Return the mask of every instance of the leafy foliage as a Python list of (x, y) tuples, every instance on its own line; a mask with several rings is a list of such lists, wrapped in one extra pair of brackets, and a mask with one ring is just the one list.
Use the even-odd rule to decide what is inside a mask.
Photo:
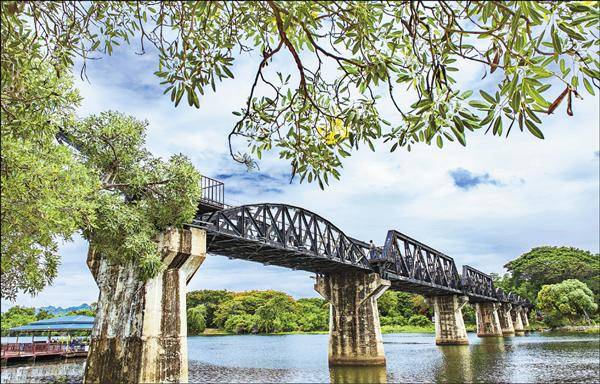
[(217, 327), (214, 321), (215, 311), (222, 302), (232, 299), (234, 295), (233, 293), (226, 290), (201, 290), (199, 291), (192, 291), (187, 293), (186, 302), (186, 308), (192, 308), (200, 305), (204, 306), (206, 312), (205, 317), (206, 327), (210, 327), (212, 328)]
[[(55, 315), (46, 310), (42, 309), (38, 311), (38, 312), (36, 315), (36, 320), (41, 320), (55, 317)], [(92, 316), (94, 316), (93, 314)]]
[(188, 335), (198, 335), (202, 333), (206, 327), (206, 315), (207, 311), (205, 305), (200, 305), (187, 309), (187, 329)]
[(37, 318), (35, 314), (35, 308), (31, 308), (20, 306), (13, 306), (5, 312), (0, 313), (0, 327), (2, 335), (6, 335), (8, 329), (15, 327), (21, 326), (40, 319)]
[(68, 312), (63, 315), (64, 316), (86, 316), (95, 317), (96, 315), (96, 309), (94, 306), (93, 308), (87, 309), (80, 309)]
[(569, 279), (557, 284), (544, 285), (537, 295), (538, 307), (543, 313), (545, 323), (551, 326), (570, 325), (582, 320), (590, 321), (590, 317), (597, 311), (598, 306), (594, 301), (594, 295), (586, 284), (576, 279)]
[(328, 312), (329, 306), (325, 300), (316, 298), (295, 300), (285, 293), (271, 290), (265, 291), (249, 291), (236, 293), (224, 291), (201, 290), (188, 293), (187, 301), (188, 313), (192, 306), (206, 306), (208, 319), (208, 308), (212, 305), (212, 322), (206, 321), (212, 327), (217, 327), (233, 333), (272, 333), (292, 331), (302, 331), (306, 332), (326, 330), (328, 326)]
[(108, 112), (79, 121), (73, 112), (80, 99), (73, 87), (69, 66), (58, 59), (62, 54), (47, 45), (26, 21), (18, 19), (23, 3), (3, 2), (1, 6), (2, 34), (1, 71), (1, 130), (2, 146), (0, 175), (1, 179), (1, 270), (2, 298), (14, 300), (18, 292), (35, 294), (55, 279), (60, 258), (57, 251), (59, 241), (68, 240), (79, 230), (93, 247), (115, 262), (134, 262), (139, 268), (141, 278), (153, 276), (162, 266), (154, 239), (157, 233), (171, 226), (178, 226), (192, 218), (200, 195), (199, 176), (185, 156), (176, 155), (165, 161), (152, 157), (143, 147), (145, 123), (115, 112)]
[(59, 258), (56, 252), (58, 241), (68, 240), (77, 229), (91, 225), (95, 206), (93, 196), (99, 188), (99, 180), (90, 170), (74, 159), (70, 150), (56, 142), (55, 136), (62, 127), (74, 124), (73, 108), (79, 99), (68, 76), (58, 77), (52, 67), (32, 59), (24, 65), (16, 76), (4, 81), (7, 77), (3, 60), (2, 65), (2, 108), (1, 131), (2, 144), (0, 177), (1, 181), (1, 270), (2, 298), (14, 299), (18, 291), (34, 294), (53, 281), (57, 273)]
[(97, 251), (114, 261), (123, 263), (134, 259), (139, 266), (142, 279), (154, 276), (160, 269), (162, 265), (155, 238), (160, 230), (183, 224), (194, 216), (200, 195), (200, 176), (188, 159), (182, 155), (174, 155), (166, 162), (154, 157), (143, 148), (146, 123), (116, 112), (104, 112), (99, 115), (89, 117), (64, 132), (67, 142), (77, 149), (77, 156), (81, 163), (101, 177), (101, 191), (96, 195), (97, 203), (93, 225), (83, 229), (84, 236)]
[(423, 327), (428, 327), (433, 325), (432, 321), (426, 317), (422, 315), (414, 315), (409, 318), (408, 323), (408, 324), (412, 326)]
[(539, 291), (543, 285), (556, 284), (568, 279), (577, 279), (587, 284), (600, 299), (600, 255), (571, 247), (556, 247), (544, 246), (534, 248), (530, 251), (509, 262), (505, 266), (509, 273), (502, 279), (496, 279), (496, 284), (506, 291), (513, 291), (535, 302)]
[[(116, 47), (139, 39), (141, 54), (150, 46), (159, 53), (157, 73), (175, 106), (185, 97), (189, 105), (200, 107), (202, 96), (224, 79), (234, 78), (234, 60), (249, 51), (261, 55), (245, 106), (234, 112), (240, 119), (229, 134), (247, 139), (252, 155), (260, 159), (262, 152), (276, 147), (282, 157), (290, 161), (293, 173), (322, 186), (338, 175), (343, 159), (362, 144), (374, 149), (374, 142), (382, 138), (394, 149), (423, 143), (439, 145), (455, 141), (465, 146), (468, 132), (483, 128), (499, 136), (509, 134), (514, 125), (542, 139), (542, 114), (553, 113), (562, 102), (567, 103), (567, 114), (573, 115), (572, 98), (581, 96), (583, 87), (593, 96), (599, 87), (600, 65), (597, 54), (600, 3), (591, 1), (561, 2), (498, 1), (494, 2), (453, 1), (422, 2), (334, 1), (330, 2), (236, 1), (188, 2), (4, 2), (2, 16), (12, 27), (3, 30), (3, 36), (18, 34), (25, 41), (40, 45), (50, 61), (61, 68), (70, 67), (78, 56), (84, 61), (99, 54), (111, 54)], [(496, 89), (461, 89), (453, 74), (470, 63), (478, 65), (491, 80)], [(380, 110), (385, 104), (393, 105), (397, 112), (395, 122), (384, 121)], [(255, 162), (249, 153), (237, 152), (230, 141), (231, 156), (250, 166)], [(282, 55), (294, 64), (291, 72), (280, 66)]]
[(422, 296), (403, 292), (387, 290), (378, 300), (378, 306), (380, 314), (380, 320), (382, 325), (408, 325), (412, 316), (419, 315), (425, 317), (426, 319), (431, 317), (431, 311), (428, 305), (426, 305)]

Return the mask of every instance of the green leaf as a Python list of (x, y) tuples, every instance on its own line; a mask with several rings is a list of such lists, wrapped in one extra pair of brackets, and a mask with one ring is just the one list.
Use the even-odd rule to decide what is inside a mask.
[(583, 82), (586, 89), (593, 97), (595, 94), (595, 93), (592, 86), (588, 80), (586, 79), (588, 78), (583, 78)]
[(494, 123), (493, 130), (493, 134), (495, 135), (499, 135), (499, 137), (502, 133), (502, 117), (500, 116), (498, 116), (495, 121)]
[(497, 102), (494, 97), (493, 97), (483, 90), (480, 90), (480, 93), (483, 98), (487, 101), (493, 105), (497, 103)]
[(540, 139), (544, 139), (544, 135), (543, 134), (531, 120), (527, 119), (525, 119), (525, 124), (529, 131), (535, 136)]

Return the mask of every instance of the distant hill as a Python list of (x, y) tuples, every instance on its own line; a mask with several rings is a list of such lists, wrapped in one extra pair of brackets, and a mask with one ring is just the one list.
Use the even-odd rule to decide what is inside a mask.
[(85, 303), (78, 306), (67, 307), (67, 308), (51, 306), (41, 307), (36, 309), (36, 313), (42, 310), (45, 310), (54, 315), (58, 315), (66, 313), (73, 311), (80, 310), (91, 309), (91, 305)]

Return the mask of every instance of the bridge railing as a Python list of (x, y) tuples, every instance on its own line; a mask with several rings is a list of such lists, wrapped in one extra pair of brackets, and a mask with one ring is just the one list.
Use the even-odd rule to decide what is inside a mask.
[(208, 212), (216, 210), (221, 210), (226, 208), (224, 193), (224, 183), (206, 176), (201, 176), (200, 184), (202, 192), (199, 204), (199, 212)]

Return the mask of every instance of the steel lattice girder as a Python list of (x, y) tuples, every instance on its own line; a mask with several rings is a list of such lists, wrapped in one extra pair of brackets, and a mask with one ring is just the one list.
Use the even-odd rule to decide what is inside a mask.
[(347, 236), (329, 221), (314, 213), (302, 208), (284, 204), (263, 203), (235, 207), (209, 213), (199, 213), (191, 225), (207, 230), (207, 252), (225, 256), (318, 273), (330, 273), (351, 270), (376, 271), (384, 278), (390, 280), (394, 289), (430, 296), (435, 295), (466, 294), (472, 302), (489, 301), (509, 302), (515, 305), (530, 307), (530, 302), (511, 292), (507, 295), (500, 289), (496, 289), (490, 276), (469, 266), (464, 266), (462, 277), (458, 274), (454, 259), (430, 247), (395, 230), (389, 230), (383, 249), (373, 249), (366, 243)]
[(217, 254), (276, 265), (315, 272), (321, 272), (339, 270), (347, 267), (365, 270), (372, 270), (367, 259), (368, 249), (367, 245), (346, 235), (333, 224), (316, 214), (305, 209), (288, 205), (263, 203), (265, 204), (245, 205), (202, 215), (194, 222), (207, 230), (209, 238), (208, 251)]

